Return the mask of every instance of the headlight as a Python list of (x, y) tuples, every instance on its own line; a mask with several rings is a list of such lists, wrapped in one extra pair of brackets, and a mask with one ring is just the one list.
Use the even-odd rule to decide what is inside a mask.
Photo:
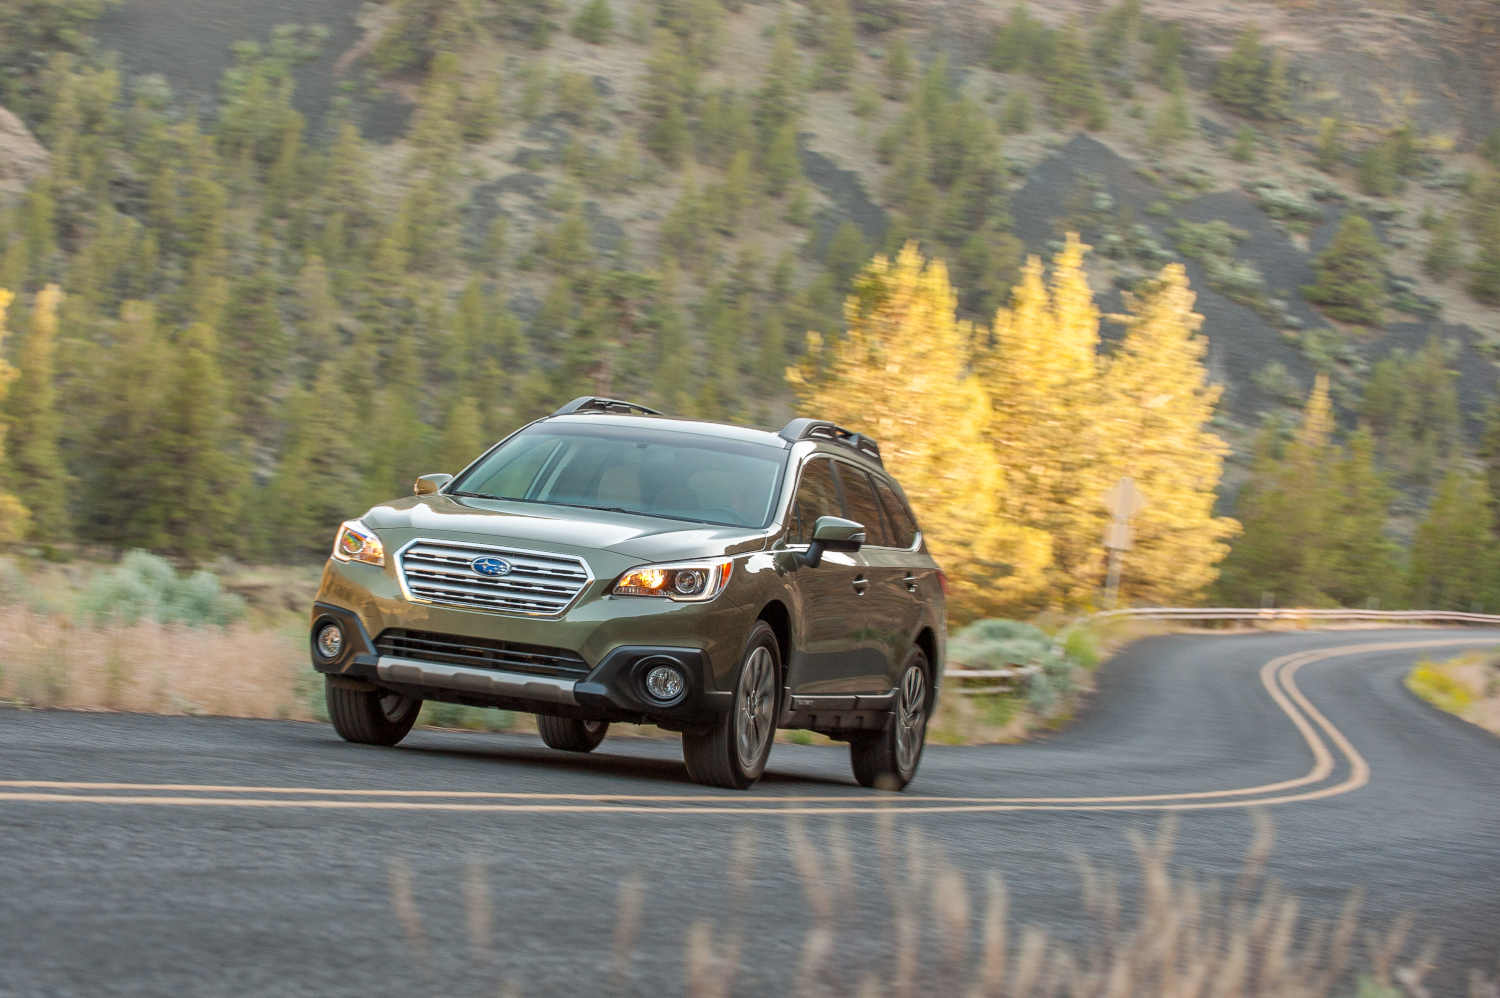
[(732, 561), (728, 559), (717, 559), (708, 561), (640, 567), (627, 571), (616, 581), (611, 590), (613, 595), (661, 597), (684, 602), (705, 602), (713, 599), (725, 588), (732, 572)]
[(343, 522), (338, 531), (331, 556), (336, 560), (345, 562), (356, 561), (378, 566), (384, 566), (384, 547), (379, 538), (358, 519)]

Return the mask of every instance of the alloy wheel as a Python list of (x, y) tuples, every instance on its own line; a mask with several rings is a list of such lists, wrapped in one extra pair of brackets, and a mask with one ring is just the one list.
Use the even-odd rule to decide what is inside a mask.
[(774, 720), (776, 670), (769, 650), (762, 646), (754, 649), (742, 669), (735, 710), (735, 736), (736, 750), (741, 766), (748, 770), (756, 766), (774, 731)]

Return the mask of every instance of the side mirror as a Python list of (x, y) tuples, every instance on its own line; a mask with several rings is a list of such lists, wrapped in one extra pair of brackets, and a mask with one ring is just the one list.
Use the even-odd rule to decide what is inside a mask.
[(429, 474), (418, 477), (414, 482), (413, 493), (419, 496), (437, 493), (440, 489), (453, 479), (454, 475), (446, 474)]
[(817, 567), (821, 562), (823, 554), (827, 551), (857, 552), (866, 540), (865, 526), (859, 523), (836, 516), (823, 516), (816, 521), (811, 542), (808, 549), (801, 557), (802, 562), (810, 567)]

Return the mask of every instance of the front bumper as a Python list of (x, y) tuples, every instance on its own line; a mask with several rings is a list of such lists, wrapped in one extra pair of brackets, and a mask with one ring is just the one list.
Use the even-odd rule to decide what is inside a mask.
[[(429, 699), (594, 720), (651, 722), (674, 730), (704, 725), (731, 706), (733, 693), (713, 689), (709, 656), (700, 648), (648, 644), (616, 646), (584, 675), (541, 675), (523, 671), (456, 664), (380, 652), (359, 615), (348, 608), (321, 601), (313, 605), (311, 638), (325, 622), (336, 621), (346, 636), (338, 657), (325, 660), (313, 645), (312, 666), (325, 674)], [(677, 665), (685, 677), (686, 689), (679, 701), (662, 706), (645, 693), (644, 673), (665, 659)]]

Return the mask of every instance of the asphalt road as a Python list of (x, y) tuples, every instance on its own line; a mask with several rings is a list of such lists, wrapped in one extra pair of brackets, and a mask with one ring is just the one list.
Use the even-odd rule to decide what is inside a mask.
[[(821, 905), (834, 936), (822, 980), (843, 992), (869, 971), (886, 980), (893, 962), (891, 884), (950, 870), (937, 900), (908, 901), (924, 928), (917, 944), (929, 956), (976, 947), (986, 875), (998, 872), (1008, 888), (1012, 926), (1035, 925), (1068, 942), (1086, 939), (1077, 857), (1118, 873), (1127, 920), (1139, 892), (1131, 837), (1177, 822), (1173, 867), (1225, 885), (1234, 883), (1261, 813), (1275, 828), (1267, 871), (1300, 899), (1303, 919), (1333, 918), (1353, 888), (1363, 888), (1362, 925), (1376, 930), (1409, 912), (1416, 940), (1441, 939), (1435, 993), (1458, 993), (1470, 966), (1494, 973), (1500, 943), (1500, 740), (1428, 708), (1400, 687), (1403, 671), (1439, 641), (1500, 641), (1497, 632), (1402, 631), (1150, 638), (1105, 665), (1095, 700), (1067, 731), (1023, 746), (929, 747), (916, 782), (901, 796), (857, 788), (841, 749), (777, 745), (766, 780), (747, 794), (706, 790), (687, 782), (675, 742), (612, 737), (589, 758), (550, 753), (534, 737), (418, 732), (396, 750), (349, 746), (320, 724), (0, 710), (0, 995), (225, 994), (307, 995), (681, 993), (696, 932), (714, 950), (739, 947), (738, 967), (710, 978), (743, 996), (802, 988), (809, 930)], [(620, 923), (636, 927), (615, 959)]]

